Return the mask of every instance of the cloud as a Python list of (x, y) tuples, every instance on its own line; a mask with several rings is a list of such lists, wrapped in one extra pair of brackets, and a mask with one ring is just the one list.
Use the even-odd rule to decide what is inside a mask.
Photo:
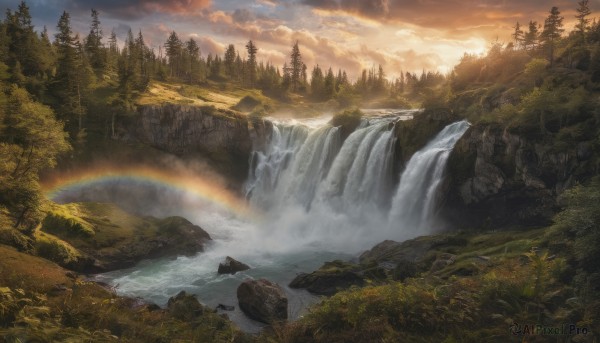
[[(517, 20), (526, 21), (532, 19), (542, 21), (551, 7), (546, 0), (530, 0), (526, 1), (518, 0), (427, 0), (327, 0), (323, 1), (313, 0), (301, 0), (302, 4), (324, 11), (344, 13), (386, 22), (392, 22), (409, 23), (430, 28), (460, 28), (466, 26), (481, 25), (501, 22), (505, 24), (509, 23), (514, 24)], [(553, 5), (557, 6), (569, 16), (576, 6), (573, 1), (565, 0), (556, 0)]]
[(115, 18), (132, 20), (142, 18), (149, 15), (159, 13), (163, 13), (181, 15), (188, 15), (210, 7), (212, 0), (123, 0), (84, 0), (86, 1), (65, 0), (65, 9), (79, 12), (88, 11), (92, 8), (99, 10), (101, 13), (105, 13)]

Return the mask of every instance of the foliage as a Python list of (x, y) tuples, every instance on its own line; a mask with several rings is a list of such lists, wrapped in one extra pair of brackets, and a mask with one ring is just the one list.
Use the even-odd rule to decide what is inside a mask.
[(55, 234), (70, 236), (91, 237), (95, 235), (95, 232), (93, 226), (79, 218), (63, 211), (49, 211), (42, 222), (42, 230)]
[(58, 155), (69, 150), (62, 124), (55, 119), (51, 109), (32, 100), (28, 93), (24, 90), (13, 86), (9, 91), (8, 100), (0, 114), (1, 129), (0, 142), (0, 155), (2, 159), (0, 166), (0, 205), (5, 206), (12, 219), (14, 227), (22, 227), (28, 230), (32, 230), (40, 219), (42, 201), (38, 181), (38, 173), (43, 170), (54, 166)]

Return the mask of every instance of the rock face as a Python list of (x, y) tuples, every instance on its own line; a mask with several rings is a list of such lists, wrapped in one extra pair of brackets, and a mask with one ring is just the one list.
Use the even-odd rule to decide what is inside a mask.
[[(447, 171), (448, 179), (446, 191), (448, 195), (442, 212), (451, 222), (478, 226), (499, 227), (513, 224), (528, 225), (548, 225), (557, 207), (556, 197), (577, 181), (584, 180), (594, 173), (595, 166), (590, 162), (591, 154), (585, 142), (571, 147), (554, 148), (549, 144), (545, 144), (538, 138), (529, 138), (508, 131), (497, 125), (480, 124), (472, 126), (459, 141), (449, 158)], [(465, 224), (465, 218), (471, 221)]]
[(171, 104), (139, 106), (138, 115), (128, 129), (130, 139), (176, 155), (202, 155), (229, 168), (234, 168), (240, 175), (234, 175), (245, 179), (248, 167), (248, 160), (254, 144), (263, 144), (269, 136), (272, 130), (272, 123), (258, 118), (252, 118), (232, 111), (220, 110), (207, 106), (203, 107)]
[(305, 273), (300, 273), (288, 286), (292, 288), (304, 288), (312, 293), (320, 295), (332, 295), (341, 290), (345, 290), (353, 286), (362, 286), (366, 283), (360, 272), (360, 267), (355, 265), (337, 260), (339, 261), (326, 262), (320, 269), (309, 274)]
[(199, 302), (194, 295), (187, 294), (185, 291), (182, 291), (174, 297), (169, 298), (167, 305), (168, 310), (175, 318), (186, 321), (190, 321), (204, 313), (205, 309)]
[(220, 263), (218, 269), (218, 274), (232, 274), (232, 275), (240, 271), (242, 271), (250, 269), (251, 268), (247, 265), (243, 263), (236, 260), (229, 256), (227, 256), (224, 262)]
[(265, 279), (253, 280), (248, 279), (241, 283), (237, 290), (237, 296), (239, 305), (243, 312), (251, 318), (264, 323), (271, 324), (278, 321), (286, 320), (288, 315), (288, 300), (282, 288), (278, 285)]

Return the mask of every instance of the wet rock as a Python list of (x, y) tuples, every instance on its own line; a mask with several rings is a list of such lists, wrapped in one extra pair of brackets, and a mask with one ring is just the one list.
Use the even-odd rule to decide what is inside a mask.
[(229, 256), (227, 256), (224, 262), (220, 263), (218, 269), (218, 274), (232, 274), (232, 275), (240, 271), (244, 271), (250, 269), (250, 267), (244, 263), (240, 262)]
[(264, 323), (271, 324), (275, 322), (286, 320), (288, 316), (288, 300), (282, 288), (277, 284), (265, 279), (254, 280), (248, 279), (241, 283), (237, 290), (237, 295), (239, 306), (244, 313), (251, 318)]
[(183, 290), (174, 297), (169, 298), (167, 305), (167, 307), (172, 316), (178, 319), (186, 321), (190, 321), (203, 314), (205, 309), (196, 298), (195, 295), (188, 294)]

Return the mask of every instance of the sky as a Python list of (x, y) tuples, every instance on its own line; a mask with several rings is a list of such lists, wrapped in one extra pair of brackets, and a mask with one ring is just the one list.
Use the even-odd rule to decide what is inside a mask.
[[(316, 63), (323, 68), (345, 69), (352, 78), (357, 77), (362, 69), (382, 65), (388, 77), (395, 77), (402, 71), (418, 72), (426, 70), (449, 72), (465, 53), (483, 54), (495, 41), (508, 43), (516, 21), (525, 26), (532, 20), (542, 24), (552, 6), (558, 6), (565, 19), (565, 28), (570, 32), (575, 23), (576, 0), (320, 0), (79, 0), (28, 0), (28, 4), (37, 31), (46, 26), (52, 34), (63, 10), (70, 13), (74, 31), (85, 37), (89, 31), (91, 8), (99, 11), (105, 39), (113, 29), (122, 41), (130, 28), (135, 34), (141, 29), (147, 43), (157, 51), (173, 29), (183, 41), (193, 37), (199, 44), (203, 55), (222, 53), (228, 44), (233, 44), (245, 55), (244, 46), (250, 38), (259, 46), (258, 59), (280, 66), (288, 59), (294, 42), (298, 40), (303, 60), (311, 70)], [(0, 0), (0, 8), (16, 9), (19, 0)], [(593, 18), (600, 9), (600, 0), (589, 0)]]

